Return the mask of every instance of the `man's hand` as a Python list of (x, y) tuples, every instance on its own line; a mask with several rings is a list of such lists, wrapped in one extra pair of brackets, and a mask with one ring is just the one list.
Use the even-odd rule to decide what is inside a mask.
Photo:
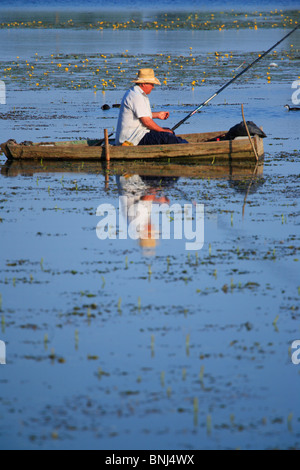
[(170, 115), (170, 114), (171, 113), (162, 111), (160, 112), (154, 112), (152, 117), (155, 119), (159, 119), (164, 120), (168, 119)]

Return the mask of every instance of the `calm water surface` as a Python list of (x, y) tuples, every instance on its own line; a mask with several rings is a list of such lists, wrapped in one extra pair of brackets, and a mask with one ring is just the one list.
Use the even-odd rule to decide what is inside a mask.
[[(46, 162), (7, 165), (2, 154), (0, 183), (1, 275), (0, 282), (1, 338), (7, 345), (7, 364), (0, 369), (0, 448), (5, 449), (264, 449), (300, 447), (299, 367), (291, 362), (291, 343), (300, 338), (299, 307), (299, 114), (288, 112), (282, 107), (292, 99), (292, 83), (299, 79), (299, 36), (298, 32), (239, 83), (232, 86), (181, 128), (182, 132), (225, 130), (242, 120), (240, 106), (243, 102), (247, 119), (265, 128), (265, 164), (253, 178), (253, 169), (225, 168), (217, 179), (213, 166), (197, 169), (194, 178), (181, 173), (159, 174), (153, 179), (128, 167), (115, 172), (139, 182), (138, 195), (156, 194), (182, 205), (198, 202), (205, 205), (205, 242), (202, 250), (187, 253), (184, 240), (161, 240), (149, 249), (134, 240), (98, 240), (96, 208), (105, 202), (119, 208), (119, 195), (129, 189), (118, 185), (116, 175), (112, 174), (107, 187), (103, 168), (83, 163), (56, 165)], [(102, 137), (104, 127), (114, 132), (118, 110), (101, 111), (101, 105), (118, 103), (139, 66), (155, 64), (157, 75), (168, 82), (150, 95), (154, 109), (169, 109), (171, 127), (232, 77), (234, 68), (253, 59), (287, 32), (277, 28), (258, 31), (253, 42), (253, 31), (129, 31), (0, 30), (0, 38), (10, 38), (0, 64), (7, 85), (7, 105), (1, 105), (0, 140), (34, 141), (69, 140), (84, 137)], [(102, 92), (101, 79), (112, 79)], [(73, 75), (62, 74), (64, 68), (75, 70)], [(33, 65), (33, 77), (26, 72)]]

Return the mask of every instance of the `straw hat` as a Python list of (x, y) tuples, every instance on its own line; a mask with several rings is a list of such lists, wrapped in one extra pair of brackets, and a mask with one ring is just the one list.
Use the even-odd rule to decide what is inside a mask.
[(159, 85), (161, 85), (160, 81), (155, 77), (154, 70), (149, 68), (144, 68), (146, 69), (140, 69), (138, 73), (138, 78), (135, 80), (132, 81), (137, 84), (148, 83)]

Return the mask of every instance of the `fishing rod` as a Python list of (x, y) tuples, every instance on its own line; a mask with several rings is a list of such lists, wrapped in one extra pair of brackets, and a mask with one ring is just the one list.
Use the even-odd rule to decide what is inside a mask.
[(174, 131), (180, 126), (188, 119), (192, 116), (211, 101), (213, 99), (236, 80), (245, 73), (259, 61), (263, 58), (270, 52), (299, 28), (300, 24), (299, 24), (279, 41), (275, 44), (272, 47), (262, 54), (244, 69), (237, 75), (233, 77), (230, 81), (221, 87), (218, 91), (205, 101), (193, 111), (190, 113), (183, 119), (175, 125), (172, 129), (172, 131)]

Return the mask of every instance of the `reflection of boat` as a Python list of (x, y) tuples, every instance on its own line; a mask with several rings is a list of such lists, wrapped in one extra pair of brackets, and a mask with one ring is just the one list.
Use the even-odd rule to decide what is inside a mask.
[[(184, 164), (190, 161), (218, 162), (247, 161), (255, 161), (255, 156), (249, 138), (245, 137), (233, 140), (216, 140), (223, 138), (226, 132), (215, 132), (179, 135), (190, 143), (189, 144), (140, 146), (119, 146), (109, 145), (110, 160), (115, 161), (151, 161), (155, 160), (164, 161), (176, 161)], [(8, 159), (15, 159), (19, 160), (32, 159), (54, 160), (58, 161), (71, 160), (83, 161), (84, 160), (105, 160), (106, 156), (106, 146), (97, 146), (97, 141), (87, 140), (83, 140), (64, 142), (46, 142), (36, 143), (26, 142), (20, 145), (11, 140), (1, 145), (2, 150)], [(259, 158), (263, 158), (264, 152), (263, 139), (256, 134), (252, 139)]]
[[(254, 162), (232, 162), (223, 165), (214, 163), (206, 164), (191, 164), (183, 165), (171, 163), (147, 162), (127, 162), (125, 163), (110, 161), (110, 175), (127, 173), (148, 176), (154, 176), (158, 178), (166, 177), (207, 178), (238, 178), (236, 179), (251, 177), (255, 166)], [(62, 161), (48, 161), (26, 160), (9, 160), (1, 167), (1, 174), (8, 177), (20, 175), (28, 176), (37, 173), (62, 173), (91, 174), (102, 174), (107, 176), (107, 171), (104, 163), (87, 161), (86, 162)], [(263, 172), (263, 162), (259, 162), (256, 174), (261, 175)]]

